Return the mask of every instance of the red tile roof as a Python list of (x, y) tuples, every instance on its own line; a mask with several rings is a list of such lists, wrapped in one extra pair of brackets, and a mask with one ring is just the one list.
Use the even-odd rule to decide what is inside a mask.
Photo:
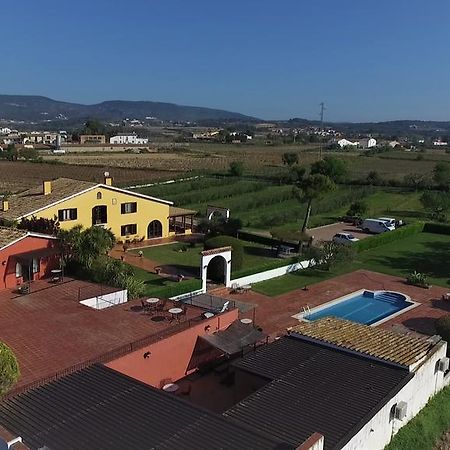
[[(141, 314), (140, 301), (134, 301), (102, 310), (96, 310), (80, 304), (78, 300), (79, 289), (83, 293), (83, 297), (99, 294), (98, 286), (87, 282), (76, 280), (69, 280), (57, 285), (51, 285), (45, 281), (34, 282), (32, 294), (22, 296), (9, 290), (0, 291), (0, 314), (1, 320), (0, 339), (12, 348), (18, 358), (21, 374), (19, 381), (14, 390), (50, 377), (58, 372), (91, 360), (96, 360), (106, 353), (118, 351), (117, 356), (131, 351), (130, 343), (155, 337), (160, 333), (167, 335), (178, 330), (180, 325), (171, 324), (167, 321), (157, 322), (152, 321), (150, 316)], [(186, 318), (198, 317), (203, 310), (189, 305)]]

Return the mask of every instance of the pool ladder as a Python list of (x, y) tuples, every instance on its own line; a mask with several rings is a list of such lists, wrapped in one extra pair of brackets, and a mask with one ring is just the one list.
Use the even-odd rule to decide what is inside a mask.
[(308, 317), (311, 313), (311, 311), (309, 305), (305, 305), (307, 306), (303, 306), (303, 318), (304, 318)]

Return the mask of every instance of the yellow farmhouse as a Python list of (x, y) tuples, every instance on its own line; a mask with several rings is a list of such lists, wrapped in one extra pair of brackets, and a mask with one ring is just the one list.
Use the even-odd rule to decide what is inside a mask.
[(104, 183), (96, 183), (64, 178), (43, 182), (41, 186), (11, 196), (7, 199), (3, 199), (0, 214), (0, 219), (18, 222), (22, 219), (34, 217), (52, 219), (56, 218), (59, 222), (62, 229), (69, 229), (77, 225), (81, 225), (85, 228), (93, 226), (101, 226), (111, 230), (119, 241), (152, 239), (169, 237), (178, 234), (191, 234), (194, 211), (174, 207), (172, 202), (118, 188), (112, 185), (112, 178), (108, 176), (104, 178)]

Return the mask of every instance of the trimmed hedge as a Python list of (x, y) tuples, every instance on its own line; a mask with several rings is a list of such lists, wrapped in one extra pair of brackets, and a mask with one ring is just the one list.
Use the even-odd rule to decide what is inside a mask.
[(358, 241), (354, 246), (358, 252), (364, 251), (378, 247), (395, 241), (400, 240), (412, 235), (417, 234), (424, 231), (424, 223), (420, 222), (406, 225), (393, 231), (387, 232), (372, 236), (368, 238)]
[(260, 244), (274, 247), (278, 245), (279, 245), (280, 242), (276, 239), (267, 236), (263, 236), (246, 231), (244, 231), (238, 230), (238, 238), (246, 241)]
[(433, 233), (438, 234), (450, 235), (450, 225), (446, 224), (436, 223), (426, 223), (423, 230), (425, 232)]

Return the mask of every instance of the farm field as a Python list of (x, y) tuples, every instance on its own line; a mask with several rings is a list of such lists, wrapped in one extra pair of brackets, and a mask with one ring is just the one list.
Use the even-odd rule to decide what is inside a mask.
[(353, 263), (339, 266), (330, 271), (310, 270), (300, 271), (253, 285), (254, 290), (270, 296), (274, 296), (334, 277), (338, 275), (360, 269), (365, 269), (405, 278), (410, 273), (415, 270), (427, 274), (429, 282), (433, 285), (450, 287), (450, 275), (447, 269), (447, 262), (450, 251), (450, 236), (446, 235), (422, 232), (376, 248), (359, 253)]
[[(178, 206), (199, 211), (200, 215), (204, 216), (208, 205), (230, 208), (232, 217), (241, 219), (245, 228), (264, 230), (282, 226), (287, 229), (298, 229), (304, 216), (306, 205), (301, 203), (295, 198), (290, 185), (281, 186), (264, 181), (253, 181), (241, 179), (204, 177), (193, 180), (179, 182), (167, 185), (160, 185), (137, 189), (141, 193), (170, 199)], [(376, 188), (368, 186), (340, 186), (337, 190), (314, 203), (310, 227), (318, 226), (334, 222), (336, 218), (345, 214), (350, 204), (355, 198), (364, 199), (367, 203), (369, 208), (368, 215), (394, 215), (410, 221), (421, 217), (420, 193), (394, 188)]]
[[(107, 166), (111, 171), (115, 168), (135, 168), (187, 173), (225, 173), (228, 169), (230, 162), (238, 160), (243, 161), (245, 175), (264, 176), (274, 175), (287, 172), (287, 168), (282, 164), (282, 155), (286, 152), (295, 152), (299, 154), (300, 164), (308, 166), (317, 159), (317, 144), (298, 145), (230, 144), (206, 143), (179, 143), (177, 148), (162, 147), (155, 153), (145, 153), (139, 154), (122, 152), (113, 154), (107, 153), (79, 154), (71, 153), (57, 156), (53, 155), (44, 155), (44, 160), (55, 160), (73, 165), (90, 165)], [(349, 171), (349, 178), (354, 179), (365, 178), (370, 171), (377, 171), (382, 178), (400, 180), (407, 174), (412, 173), (431, 174), (436, 161), (450, 161), (450, 155), (442, 151), (410, 152), (394, 150), (390, 152), (367, 156), (361, 151), (324, 151), (325, 156), (332, 155), (343, 159), (347, 164)]]
[[(41, 184), (44, 179), (54, 179), (60, 177), (65, 177), (78, 179), (88, 181), (102, 182), (104, 173), (111, 170), (110, 166), (105, 164), (96, 166), (83, 166), (60, 164), (35, 163), (20, 161), (11, 162), (11, 161), (0, 160), (0, 193), (5, 192), (15, 192), (22, 191), (35, 186)], [(145, 183), (173, 177), (180, 174), (177, 172), (171, 172), (148, 170), (117, 168), (111, 174), (114, 178), (114, 183), (119, 186), (129, 185), (135, 183)]]

